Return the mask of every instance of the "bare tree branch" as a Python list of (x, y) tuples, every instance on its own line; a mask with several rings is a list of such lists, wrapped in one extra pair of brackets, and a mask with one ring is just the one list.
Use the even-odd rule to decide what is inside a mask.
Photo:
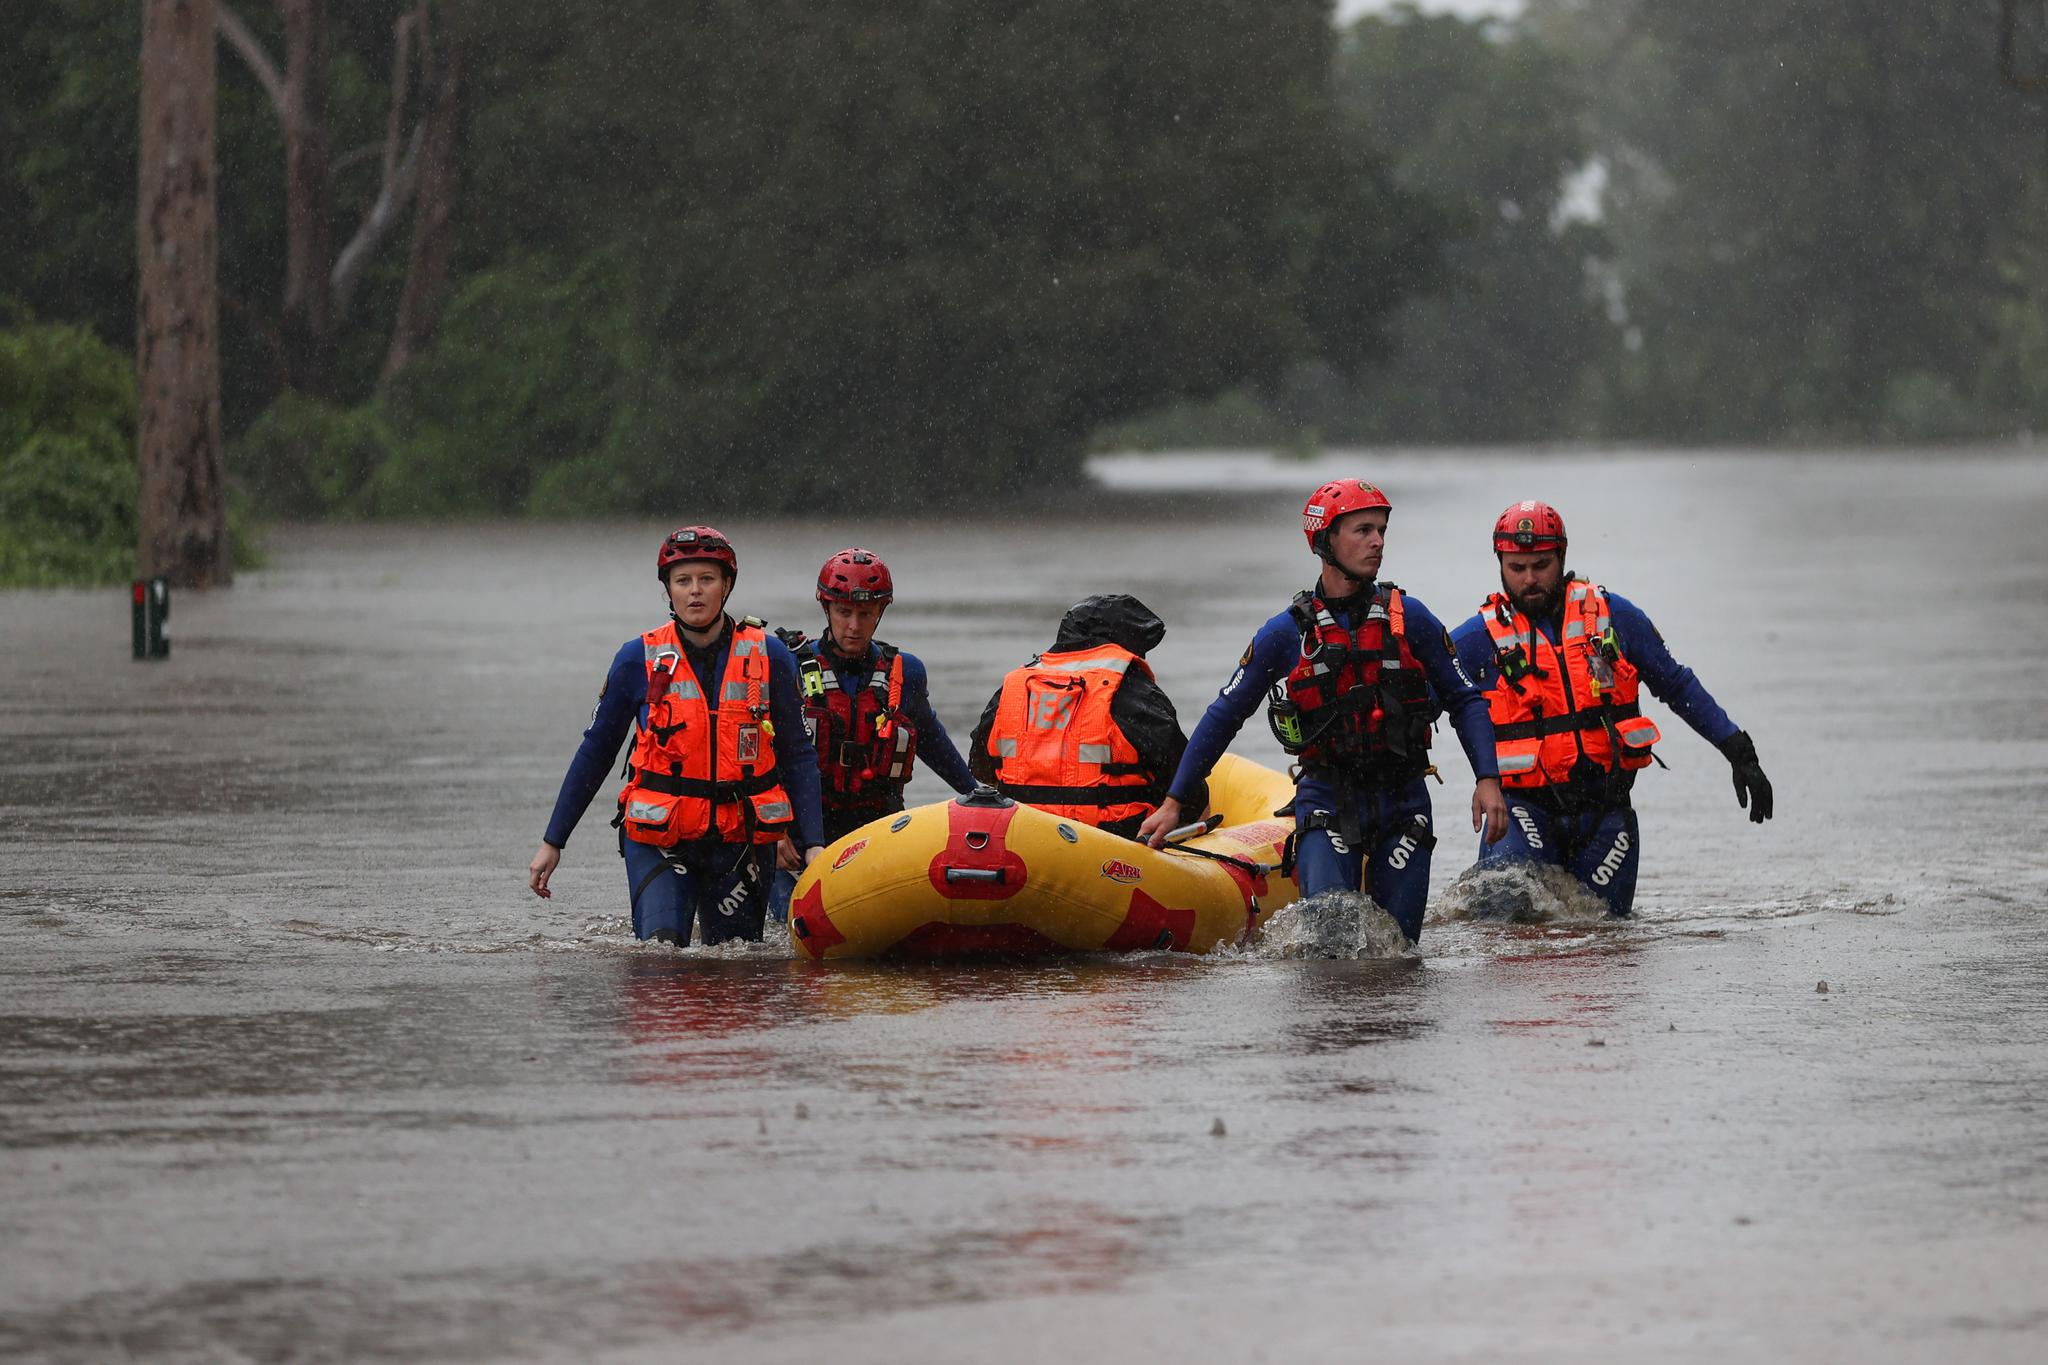
[(394, 24), (394, 52), (383, 160), (383, 182), (387, 187), (397, 174), (400, 136), (405, 105), (409, 94), (411, 48), (416, 15), (409, 13), (400, 17)]
[(330, 164), (330, 174), (337, 176), (359, 163), (382, 155), (386, 143), (381, 140), (360, 145), (337, 157)]
[(407, 147), (365, 215), (354, 236), (338, 255), (331, 276), (334, 312), (337, 322), (346, 315), (354, 288), (370, 257), (401, 218), (411, 199), (417, 180), (418, 161), (424, 133), (424, 126), (415, 126), (407, 141)]
[(417, 120), (409, 138), (402, 139), (403, 117), (409, 91), (412, 42), (419, 15), (411, 11), (396, 20), (391, 92), (383, 152), (383, 172), (379, 191), (351, 240), (337, 256), (330, 277), (334, 315), (337, 322), (346, 316), (354, 288), (370, 258), (402, 214), (413, 194), (424, 133), (424, 119)]
[(431, 27), (429, 0), (418, 0), (423, 138), (411, 212), (413, 241), (379, 387), (391, 384), (434, 337), (447, 299), (455, 212), (460, 191), (466, 45), (474, 28), (464, 21), (469, 0), (440, 0), (442, 11), (437, 30)]
[(260, 41), (224, 0), (218, 0), (215, 13), (215, 29), (238, 53), (266, 91), (281, 121), (289, 126), (293, 119), (282, 76)]

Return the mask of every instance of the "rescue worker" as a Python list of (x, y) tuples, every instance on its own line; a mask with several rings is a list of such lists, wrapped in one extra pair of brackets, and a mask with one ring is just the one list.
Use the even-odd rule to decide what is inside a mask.
[(1155, 680), (1145, 657), (1165, 634), (1164, 623), (1139, 600), (1123, 593), (1090, 596), (1068, 609), (1051, 649), (1009, 673), (988, 703), (971, 738), (969, 764), (974, 776), (997, 786), (1006, 796), (1068, 819), (1130, 838), (1155, 810), (1187, 744), (1172, 703)]
[(1261, 627), (1198, 725), (1165, 799), (1139, 835), (1156, 847), (1197, 803), (1197, 787), (1263, 698), (1276, 736), (1297, 762), (1291, 861), (1304, 899), (1333, 890), (1364, 891), (1395, 920), (1411, 943), (1419, 939), (1435, 837), (1426, 783), (1433, 720), (1447, 709), (1477, 779), (1471, 805), (1474, 830), (1499, 839), (1508, 815), (1494, 767), (1494, 743), (1483, 696), (1459, 667), (1442, 624), (1420, 601), (1379, 578), (1391, 505), (1381, 489), (1356, 479), (1339, 479), (1321, 485), (1304, 505), (1302, 527), (1309, 547), (1322, 562), (1317, 583)]
[(1659, 729), (1639, 711), (1639, 689), (1644, 686), (1724, 754), (1732, 766), (1735, 793), (1754, 823), (1772, 818), (1774, 797), (1749, 734), (1739, 729), (1689, 669), (1676, 661), (1648, 616), (1627, 600), (1566, 570), (1567, 535), (1561, 515), (1545, 502), (1525, 501), (1509, 506), (1497, 519), (1491, 534), (1502, 586), (1455, 632), (1454, 643), (1464, 667), (1486, 691), (1511, 818), (1506, 838), (1479, 851), (1482, 868), (1530, 861), (1565, 867), (1617, 917), (1631, 912), (1641, 841), (1630, 794), (1637, 772), (1651, 763)]
[[(792, 629), (775, 631), (795, 659), (810, 737), (816, 750), (820, 779), (824, 841), (828, 846), (871, 820), (904, 809), (904, 790), (918, 759), (957, 792), (969, 793), (975, 781), (929, 702), (925, 668), (917, 657), (873, 637), (893, 595), (893, 578), (886, 564), (874, 553), (854, 546), (830, 556), (819, 571), (815, 595), (825, 614), (824, 633), (814, 642)], [(772, 913), (783, 919), (801, 864), (792, 840), (777, 846), (781, 869), (774, 882)]]
[(529, 867), (529, 888), (545, 899), (563, 849), (631, 728), (638, 726), (616, 815), (636, 937), (687, 945), (695, 921), (702, 943), (762, 938), (773, 846), (788, 836), (809, 860), (822, 848), (816, 757), (805, 730), (794, 657), (753, 617), (733, 618), (724, 610), (738, 573), (736, 553), (724, 534), (702, 525), (678, 528), (661, 543), (656, 566), (669, 605), (669, 621), (621, 645), (599, 694), (592, 720), (562, 782), (546, 834)]

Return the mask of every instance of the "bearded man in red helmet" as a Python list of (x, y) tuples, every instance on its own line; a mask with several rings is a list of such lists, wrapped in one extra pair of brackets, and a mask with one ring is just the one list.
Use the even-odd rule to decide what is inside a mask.
[[(1640, 713), (1639, 690), (1646, 687), (1729, 759), (1738, 801), (1759, 824), (1773, 815), (1773, 794), (1749, 735), (1735, 724), (1689, 669), (1674, 660), (1660, 632), (1635, 604), (1566, 570), (1567, 535), (1562, 517), (1551, 505), (1531, 500), (1510, 505), (1497, 519), (1491, 534), (1502, 586), (1455, 632), (1454, 645), (1467, 672), (1486, 690), (1511, 820), (1507, 837), (1480, 850), (1479, 867), (1537, 863), (1565, 867), (1617, 917), (1631, 913), (1642, 840), (1630, 796), (1636, 773), (1654, 761), (1652, 747), (1661, 737), (1654, 722)], [(1483, 888), (1476, 907), (1480, 914), (1512, 916), (1527, 905), (1512, 887)]]
[(1392, 916), (1411, 943), (1419, 939), (1435, 837), (1425, 775), (1432, 770), (1428, 750), (1434, 719), (1448, 711), (1477, 779), (1472, 800), (1473, 829), (1499, 839), (1508, 818), (1494, 766), (1494, 742), (1483, 696), (1459, 668), (1443, 625), (1421, 602), (1379, 577), (1392, 504), (1380, 489), (1357, 479), (1340, 479), (1319, 487), (1303, 507), (1303, 535), (1321, 562), (1317, 583), (1262, 626), (1192, 736), (1166, 798), (1138, 834), (1156, 847), (1190, 813), (1200, 812), (1193, 794), (1252, 711), (1265, 699), (1274, 733), (1298, 764), (1291, 853), (1296, 881), (1305, 899), (1334, 890), (1363, 891)]
[(724, 609), (737, 577), (737, 553), (721, 531), (700, 525), (679, 528), (664, 539), (656, 559), (670, 620), (622, 644), (614, 657), (583, 740), (562, 782), (547, 832), (529, 867), (529, 887), (545, 899), (568, 838), (600, 786), (629, 731), (638, 728), (613, 824), (619, 828), (636, 937), (681, 945), (689, 943), (694, 921), (705, 944), (763, 937), (772, 846), (789, 839), (807, 862), (822, 848), (816, 757), (805, 728), (794, 657), (755, 617), (732, 618)]
[[(810, 736), (818, 754), (825, 843), (831, 844), (863, 825), (904, 808), (904, 790), (918, 759), (957, 792), (968, 793), (974, 784), (968, 768), (930, 704), (925, 669), (918, 657), (874, 637), (883, 615), (893, 599), (893, 575), (873, 551), (851, 546), (830, 556), (820, 569), (815, 595), (825, 614), (825, 630), (815, 641), (790, 628), (774, 632), (795, 658)], [(779, 848), (782, 874), (776, 878), (771, 909), (778, 918), (786, 918), (788, 900), (801, 866), (793, 840)]]

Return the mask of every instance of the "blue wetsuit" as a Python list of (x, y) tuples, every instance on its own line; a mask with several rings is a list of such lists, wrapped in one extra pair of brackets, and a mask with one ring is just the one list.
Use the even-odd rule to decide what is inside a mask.
[[(900, 649), (897, 656), (903, 661), (903, 687), (900, 711), (916, 733), (916, 758), (958, 793), (969, 793), (975, 784), (966, 764), (930, 704), (925, 666), (916, 656)], [(902, 793), (892, 785), (882, 784), (857, 805), (821, 791), (823, 810), (823, 843), (830, 844), (881, 815), (903, 809)], [(812, 642), (819, 658), (832, 666), (839, 687), (846, 696), (856, 696), (868, 685), (880, 651), (871, 643), (864, 659), (849, 662), (821, 640)], [(769, 911), (776, 919), (784, 919), (798, 874), (779, 869), (773, 878)]]
[[(1296, 882), (1304, 897), (1336, 889), (1365, 891), (1397, 921), (1411, 942), (1419, 937), (1434, 843), (1430, 796), (1420, 775), (1393, 787), (1306, 773), (1298, 780), (1293, 810), (1297, 825)], [(1291, 672), (1302, 655), (1302, 630), (1290, 612), (1282, 611), (1260, 627), (1239, 667), (1197, 724), (1168, 793), (1185, 806), (1247, 719), (1263, 703), (1274, 684)], [(1405, 636), (1438, 706), (1448, 713), (1477, 778), (1497, 776), (1493, 736), (1484, 696), (1461, 670), (1440, 621), (1415, 597), (1405, 594)], [(1355, 812), (1361, 841), (1354, 848), (1335, 830), (1347, 805)], [(1332, 614), (1346, 630), (1357, 629), (1367, 597), (1361, 597), (1357, 608), (1332, 607)]]
[[(687, 943), (695, 919), (703, 943), (762, 937), (773, 846), (700, 839), (662, 849), (620, 836), (627, 871), (635, 933), (642, 940), (664, 931)], [(561, 849), (605, 780), (630, 731), (646, 724), (646, 663), (642, 639), (637, 636), (623, 644), (613, 659), (591, 720), (561, 785), (544, 841)], [(798, 696), (796, 663), (789, 650), (771, 635), (766, 642), (770, 665), (769, 698), (777, 774), (794, 807), (793, 841), (801, 848), (823, 846), (817, 763)], [(732, 632), (728, 627), (709, 650), (685, 649), (711, 708), (715, 712)]]
[[(1616, 769), (1583, 782), (1507, 791), (1511, 822), (1506, 835), (1494, 844), (1480, 844), (1478, 862), (1482, 868), (1532, 861), (1565, 867), (1617, 917), (1629, 914), (1638, 877), (1641, 837), (1630, 794), (1636, 772)], [(1688, 667), (1673, 658), (1660, 632), (1638, 607), (1611, 591), (1605, 593), (1619, 651), (1637, 670), (1641, 685), (1717, 748), (1738, 732), (1737, 727)], [(1452, 636), (1459, 661), (1482, 690), (1490, 691), (1498, 679), (1494, 645), (1482, 613), (1473, 615)], [(1562, 604), (1552, 615), (1531, 624), (1554, 651), (1561, 631)]]

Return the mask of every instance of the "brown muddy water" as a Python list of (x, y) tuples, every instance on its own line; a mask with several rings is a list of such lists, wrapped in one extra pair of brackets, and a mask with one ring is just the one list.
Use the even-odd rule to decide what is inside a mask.
[[(846, 542), (883, 551), (900, 584), (884, 633), (929, 661), (938, 711), (962, 738), (1003, 670), (1047, 642), (1061, 608), (1092, 590), (1136, 591), (1170, 623), (1154, 663), (1191, 722), (1257, 626), (1311, 575), (1296, 516), (1306, 490), (1340, 472), (1382, 482), (1396, 502), (1386, 573), (1454, 622), (1491, 586), (1485, 531), (1504, 502), (1536, 495), (1562, 504), (1577, 568), (1640, 603), (1758, 743), (1780, 814), (1759, 830), (1737, 810), (1721, 758), (1660, 708), (1671, 765), (1638, 787), (1647, 847), (1635, 923), (1474, 924), (1456, 912), (1469, 777), (1451, 745), (1431, 917), (1418, 961), (1293, 961), (1269, 951), (994, 967), (803, 964), (781, 947), (683, 952), (634, 944), (602, 810), (572, 840), (551, 903), (527, 895), (522, 875), (612, 649), (658, 619), (652, 525), (323, 528), (272, 535), (271, 566), (224, 593), (176, 600), (169, 662), (132, 664), (122, 593), (0, 593), (0, 1358), (55, 1361), (622, 1360), (2044, 1360), (2048, 1343), (2048, 463), (2022, 450), (1871, 457), (1546, 452), (1114, 459), (1072, 516), (738, 522), (741, 610), (807, 622), (814, 565)], [(1256, 721), (1239, 751), (1278, 758)]]

